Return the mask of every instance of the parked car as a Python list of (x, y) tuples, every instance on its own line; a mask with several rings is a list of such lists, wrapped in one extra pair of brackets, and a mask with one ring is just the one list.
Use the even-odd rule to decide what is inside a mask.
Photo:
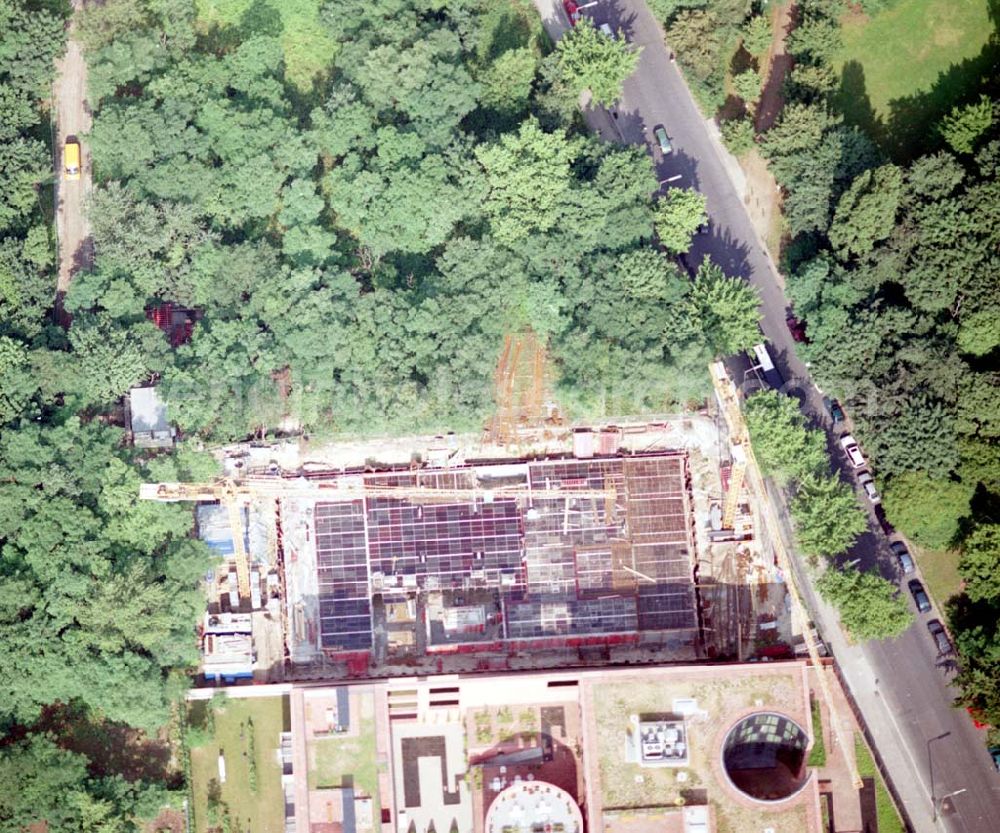
[(616, 38), (615, 34), (610, 25), (606, 23), (602, 23), (599, 27), (599, 31), (603, 34), (610, 39), (614, 40)]
[(857, 443), (852, 435), (848, 434), (840, 438), (840, 444), (844, 452), (854, 468), (860, 468), (865, 465), (865, 459)]
[(994, 766), (999, 773), (1000, 771), (1000, 746), (995, 747), (990, 747), (988, 751), (991, 756)]
[(943, 655), (952, 653), (952, 646), (944, 627), (938, 619), (932, 619), (926, 624), (931, 635), (934, 640), (939, 654)]
[(578, 3), (573, 0), (563, 0), (563, 7), (571, 26), (575, 26), (580, 19), (582, 15), (579, 9)]
[(79, 141), (75, 136), (68, 136), (64, 146), (64, 178), (69, 181), (80, 180), (81, 160), (81, 153)]
[(668, 155), (672, 153), (672, 145), (665, 129), (664, 125), (658, 125), (654, 127), (653, 133), (661, 151), (664, 155)]
[(870, 502), (874, 505), (881, 504), (881, 498), (877, 492), (872, 475), (869, 471), (862, 471), (858, 477), (858, 482), (862, 487)]
[(823, 403), (824, 407), (835, 425), (844, 422), (845, 418), (844, 412), (838, 401), (824, 396)]
[(793, 315), (786, 316), (786, 324), (794, 341), (801, 343), (808, 343), (809, 341), (806, 332), (805, 324), (798, 319)]
[(900, 569), (904, 575), (913, 573), (915, 568), (913, 559), (905, 544), (899, 541), (890, 542), (890, 548), (895, 556)]
[(917, 608), (920, 613), (925, 613), (931, 610), (930, 600), (925, 591), (922, 584), (919, 580), (914, 579), (909, 582), (908, 586)]

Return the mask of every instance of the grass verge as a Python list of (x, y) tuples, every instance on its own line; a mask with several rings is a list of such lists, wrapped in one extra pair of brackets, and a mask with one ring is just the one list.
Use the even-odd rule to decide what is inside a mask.
[(315, 766), (310, 768), (308, 776), (310, 788), (339, 787), (350, 781), (356, 789), (372, 797), (374, 818), (378, 819), (380, 815), (376, 742), (374, 712), (374, 705), (371, 695), (362, 695), (361, 714), (358, 734), (351, 736), (334, 736), (313, 739), (312, 744)]
[[(213, 731), (204, 744), (191, 749), (191, 774), (194, 808), (195, 830), (199, 833), (220, 827), (230, 833), (282, 833), (284, 826), (284, 803), (281, 782), (281, 774), (276, 752), (285, 722), (283, 698), (242, 698), (229, 700), (215, 712)], [(204, 726), (204, 701), (190, 705), (189, 722)], [(222, 784), (219, 774), (219, 752), (225, 760), (226, 780)]]
[(811, 767), (820, 767), (825, 766), (827, 759), (824, 737), (822, 717), (819, 701), (815, 698), (811, 698), (811, 703), (812, 719), (814, 738), (814, 743), (807, 760), (807, 765)]
[(951, 597), (960, 593), (962, 581), (958, 571), (959, 553), (953, 550), (931, 550), (914, 545), (913, 549), (917, 564), (926, 585), (937, 604), (942, 607)]
[(881, 776), (862, 736), (858, 732), (855, 736), (855, 751), (858, 769), (862, 777), (870, 776), (874, 778), (875, 782), (877, 817), (879, 833), (906, 833), (903, 823)]

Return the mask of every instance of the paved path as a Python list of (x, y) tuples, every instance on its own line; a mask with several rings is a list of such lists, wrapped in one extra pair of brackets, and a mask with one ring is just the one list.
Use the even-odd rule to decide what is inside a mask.
[[(926, 621), (939, 613), (919, 615), (915, 624), (896, 641), (849, 645), (837, 626), (835, 613), (812, 592), (808, 582), (799, 581), (819, 628), (831, 645), (914, 827), (919, 831), (949, 830), (958, 833), (996, 833), (1000, 828), (996, 809), (1000, 804), (1000, 780), (968, 715), (952, 706), (954, 695), (927, 631)], [(670, 61), (660, 28), (641, 0), (600, 0), (599, 5), (586, 10), (599, 23), (606, 22), (624, 31), (628, 40), (644, 48), (636, 72), (625, 84), (616, 119), (601, 112), (585, 111), (586, 122), (604, 137), (649, 147), (660, 181), (680, 175), (673, 185), (696, 188), (706, 195), (711, 224), (710, 234), (696, 236), (688, 262), (695, 266), (706, 254), (733, 275), (744, 277), (761, 292), (763, 318), (761, 324), (790, 393), (802, 399), (804, 412), (817, 424), (830, 429), (822, 407), (822, 394), (797, 356), (786, 323), (786, 304), (777, 270), (753, 228), (743, 203), (744, 182), (739, 166), (721, 147), (715, 127), (701, 116), (675, 64)], [(886, 540), (872, 515), (869, 529), (852, 552), (866, 567), (877, 566), (887, 575), (894, 575)], [(534, 0), (549, 35), (556, 40), (569, 26), (559, 0)], [(653, 145), (652, 129), (663, 123), (676, 150), (665, 159)], [(934, 799), (963, 788), (967, 791), (947, 802), (943, 819), (934, 820)], [(827, 434), (835, 464), (843, 465), (833, 432)]]
[(88, 147), (81, 140), (81, 178), (75, 181), (67, 181), (63, 175), (63, 150), (67, 136), (74, 136), (80, 139), (91, 127), (91, 113), (86, 101), (87, 68), (80, 44), (74, 38), (75, 16), (82, 8), (84, 0), (73, 0), (74, 16), (71, 20), (66, 54), (57, 64), (57, 75), (53, 89), (56, 113), (56, 141), (57, 175), (55, 185), (57, 233), (59, 244), (59, 269), (56, 296), (57, 315), (62, 316), (62, 300), (75, 273), (90, 266), (93, 258), (93, 245), (90, 228), (85, 209), (85, 202), (91, 188), (91, 159)]

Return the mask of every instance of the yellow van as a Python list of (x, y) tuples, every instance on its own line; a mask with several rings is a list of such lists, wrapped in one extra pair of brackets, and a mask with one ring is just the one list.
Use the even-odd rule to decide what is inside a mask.
[(79, 141), (73, 136), (67, 138), (64, 149), (64, 178), (67, 180), (78, 180), (80, 177), (80, 162), (81, 158)]

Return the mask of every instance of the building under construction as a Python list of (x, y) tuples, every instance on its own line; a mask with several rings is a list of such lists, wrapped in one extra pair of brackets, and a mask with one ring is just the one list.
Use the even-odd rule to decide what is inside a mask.
[(655, 422), (568, 429), (513, 458), (481, 458), (481, 447), (431, 438), (400, 441), (396, 458), (378, 462), (368, 452), (394, 450), (381, 442), (325, 452), (267, 446), (229, 449), (222, 460), (228, 477), (208, 483), (144, 483), (140, 495), (158, 501), (196, 501), (199, 535), (221, 558), (208, 584), (208, 617), (236, 614), (243, 631), (228, 623), (225, 639), (204, 639), (205, 668), (221, 668), (221, 680), (238, 679), (230, 649), (249, 635), (254, 680), (386, 676), (642, 662), (691, 661), (701, 658), (791, 655), (794, 644), (782, 583), (766, 541), (758, 540), (743, 481), (725, 450), (736, 442), (709, 416), (692, 415)]
[[(473, 654), (497, 657), (628, 644), (653, 648), (680, 641), (697, 652), (698, 630), (693, 565), (693, 525), (685, 452), (600, 458), (509, 461), (447, 469), (309, 476), (316, 498), (291, 497), (280, 500), (281, 548), (287, 592), (291, 660), (351, 659), (355, 667), (392, 665), (452, 654)], [(351, 481), (345, 499), (335, 499), (343, 478)]]

